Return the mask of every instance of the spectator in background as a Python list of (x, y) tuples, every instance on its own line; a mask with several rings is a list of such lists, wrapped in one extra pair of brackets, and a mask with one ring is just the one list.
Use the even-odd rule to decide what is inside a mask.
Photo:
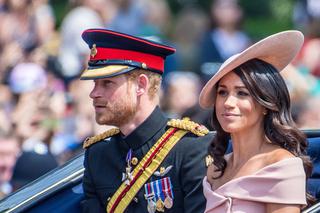
[(168, 117), (173, 118), (181, 118), (182, 114), (188, 109), (196, 105), (198, 101), (198, 97), (201, 87), (201, 83), (200, 79), (198, 75), (192, 72), (184, 71), (174, 71), (166, 76), (165, 81), (166, 88), (162, 97), (162, 103), (165, 103), (160, 107), (167, 113)]
[(12, 113), (14, 110), (15, 104), (14, 100), (13, 95), (10, 89), (7, 85), (3, 84), (0, 83), (0, 129), (0, 136), (1, 134), (5, 134), (5, 135), (13, 131), (12, 127), (13, 129), (12, 117)]
[(320, 115), (319, 111), (320, 107), (320, 96), (315, 96), (305, 99), (305, 100), (301, 106), (301, 108), (297, 117), (297, 125), (302, 129), (320, 129)]
[(34, 180), (45, 174), (58, 166), (58, 164), (54, 156), (47, 152), (41, 152), (29, 151), (25, 152), (25, 150), (18, 158), (14, 167), (12, 175), (10, 182), (12, 186), (12, 190), (15, 191)]
[(170, 8), (167, 1), (159, 0), (155, 0), (151, 1), (147, 0), (140, 0), (140, 3), (143, 7), (143, 24), (142, 26), (138, 26), (139, 34), (140, 36), (144, 35), (149, 36), (156, 36), (163, 40), (167, 40), (172, 26), (172, 16)]
[(7, 6), (8, 10), (6, 12), (1, 22), (0, 27), (0, 33), (1, 31), (0, 40), (1, 44), (5, 44), (13, 42), (17, 42), (23, 49), (27, 49), (36, 45), (37, 44), (36, 27), (36, 23), (34, 15), (32, 9), (32, 7), (28, 0), (7, 0)]
[(300, 69), (304, 69), (302, 71), (303, 73), (311, 75), (317, 78), (319, 82), (318, 81), (319, 86), (318, 91), (320, 94), (320, 37), (318, 38), (314, 38), (307, 41), (304, 46), (302, 50), (300, 61), (300, 64), (298, 64), (298, 68), (300, 65)]
[(161, 107), (169, 118), (182, 118), (187, 117), (196, 122), (200, 124), (204, 125), (210, 129), (210, 122), (211, 110), (206, 110), (200, 109), (198, 102), (198, 98), (202, 84), (200, 77), (196, 73), (188, 71), (173, 71), (167, 75), (164, 79), (165, 88), (161, 97)]
[(212, 29), (205, 34), (201, 42), (200, 59), (201, 64), (208, 62), (222, 62), (228, 58), (232, 55), (238, 53), (248, 47), (250, 40), (246, 33), (240, 29), (240, 25), (243, 14), (237, 0), (213, 0), (211, 6), (211, 20), (214, 24)]
[(116, 31), (120, 31), (124, 33), (135, 35), (140, 35), (141, 33), (141, 28), (143, 28), (145, 21), (144, 19), (146, 11), (143, 4), (145, 2), (142, 0), (115, 0), (111, 2), (113, 2), (116, 9), (115, 12), (109, 22), (109, 23), (106, 24), (109, 29)]
[(320, 37), (320, 1), (316, 0), (297, 0), (295, 2), (293, 14), (293, 21), (297, 29), (301, 29), (302, 31), (306, 32), (307, 36), (312, 38), (316, 37)]
[(199, 56), (200, 48), (199, 43), (205, 31), (208, 27), (208, 22), (207, 17), (203, 11), (196, 7), (186, 7), (181, 10), (177, 15), (174, 29), (172, 38), (177, 48), (177, 70), (190, 70), (194, 72), (199, 73), (199, 60)]
[(12, 185), (10, 184), (10, 180), (12, 176), (13, 170), (19, 151), (19, 143), (17, 137), (13, 135), (7, 134), (7, 135), (0, 133), (0, 199), (12, 192)]
[[(36, 32), (37, 42), (38, 46), (46, 45), (50, 46), (52, 41), (57, 42), (57, 32), (55, 30), (56, 19), (53, 10), (52, 6), (49, 4), (49, 0), (32, 0), (31, 3), (31, 7), (34, 14), (34, 18), (36, 23)], [(53, 45), (57, 45), (57, 43), (56, 44)]]
[(85, 64), (85, 60), (87, 59), (87, 48), (80, 38), (79, 36), (85, 29), (90, 28), (96, 28), (103, 27), (105, 22), (104, 18), (104, 14), (108, 13), (107, 9), (111, 9), (112, 7), (111, 1), (105, 0), (76, 0), (72, 2), (74, 7), (70, 12), (69, 11), (62, 21), (60, 34), (61, 38), (61, 43), (59, 53), (59, 61), (62, 67), (62, 74), (67, 83), (72, 79), (78, 76), (81, 72)]

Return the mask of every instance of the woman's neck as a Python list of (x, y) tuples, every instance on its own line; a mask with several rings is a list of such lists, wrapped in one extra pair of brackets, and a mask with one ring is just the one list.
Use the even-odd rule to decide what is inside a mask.
[(236, 133), (232, 133), (231, 136), (233, 151), (232, 158), (231, 158), (233, 166), (241, 166), (251, 158), (256, 155), (262, 152), (264, 148), (267, 144), (265, 134), (262, 126), (261, 128), (251, 129), (249, 130), (244, 132), (244, 131)]

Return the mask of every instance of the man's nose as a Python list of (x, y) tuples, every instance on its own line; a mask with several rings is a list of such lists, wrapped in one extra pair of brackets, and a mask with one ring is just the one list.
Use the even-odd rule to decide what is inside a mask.
[(96, 84), (95, 84), (89, 95), (91, 99), (92, 98), (93, 99), (98, 97), (101, 96), (98, 85)]

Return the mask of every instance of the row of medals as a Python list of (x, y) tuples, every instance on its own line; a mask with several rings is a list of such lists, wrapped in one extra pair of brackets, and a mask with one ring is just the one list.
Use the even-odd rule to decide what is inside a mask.
[[(147, 199), (148, 201), (147, 209), (149, 213), (153, 213), (157, 211), (160, 212), (164, 212), (165, 208), (169, 209), (172, 208), (173, 204), (173, 199), (169, 196), (167, 196), (163, 202), (159, 196), (159, 199), (155, 202), (149, 198)], [(138, 159), (134, 157), (132, 159), (132, 150), (129, 150), (129, 151), (126, 157), (127, 165), (125, 174), (125, 178), (123, 178), (123, 181), (128, 181), (129, 183), (132, 179), (132, 174), (131, 169), (132, 171), (131, 162), (133, 165), (137, 165), (138, 161)]]
[(149, 213), (155, 213), (156, 211), (160, 212), (164, 212), (165, 208), (168, 209), (172, 208), (173, 204), (173, 199), (169, 196), (167, 196), (163, 202), (161, 198), (160, 198), (155, 202), (152, 200), (148, 200), (148, 202), (147, 209)]

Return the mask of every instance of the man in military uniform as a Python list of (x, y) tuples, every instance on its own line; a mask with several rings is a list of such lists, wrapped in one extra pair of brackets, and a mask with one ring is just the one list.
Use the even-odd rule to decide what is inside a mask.
[(174, 53), (176, 49), (162, 44), (136, 37), (112, 31), (101, 29), (88, 29), (81, 35), (91, 50), (89, 66), (81, 75), (82, 80), (94, 79), (94, 87), (90, 94), (93, 103), (97, 123), (116, 126), (116, 127), (101, 134), (87, 139), (83, 144), (86, 149), (84, 165), (85, 169), (83, 183), (85, 199), (82, 203), (84, 212), (163, 212), (203, 212), (205, 207), (205, 200), (202, 190), (202, 180), (205, 174), (205, 156), (207, 152), (207, 147), (212, 137), (205, 127), (188, 120), (169, 120), (158, 107), (159, 101), (159, 90), (166, 56)]

